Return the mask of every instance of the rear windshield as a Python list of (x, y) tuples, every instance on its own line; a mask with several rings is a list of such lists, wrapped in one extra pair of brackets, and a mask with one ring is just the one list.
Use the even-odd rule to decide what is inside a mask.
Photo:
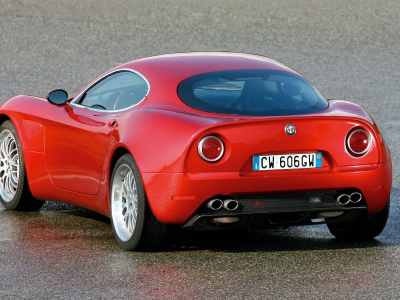
[(329, 106), (326, 98), (311, 84), (306, 80), (300, 76), (284, 72), (265, 70), (228, 70), (201, 74), (186, 79), (179, 84), (178, 89), (178, 95), (185, 104), (196, 109), (208, 112), (223, 114), (258, 116), (267, 116), (294, 115), (317, 112), (325, 109)]

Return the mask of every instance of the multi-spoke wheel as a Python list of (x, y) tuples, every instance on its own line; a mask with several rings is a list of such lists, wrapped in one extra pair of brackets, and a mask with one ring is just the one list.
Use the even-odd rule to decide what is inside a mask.
[(110, 186), (110, 202), (112, 226), (114, 234), (119, 244), (126, 250), (157, 250), (167, 245), (171, 240), (171, 232), (173, 227), (162, 223), (157, 220), (151, 211), (146, 198), (140, 174), (134, 160), (130, 154), (125, 154), (117, 161), (112, 174)]
[(14, 137), (9, 129), (3, 129), (0, 134), (0, 194), (4, 200), (4, 201), (9, 202), (13, 199), (17, 190), (19, 178), (19, 155), (17, 145)]
[(112, 204), (111, 210), (112, 208), (113, 223), (115, 226), (115, 231), (120, 239), (125, 242), (129, 240), (132, 236), (136, 227), (138, 215), (138, 196), (135, 178), (131, 169), (127, 164), (123, 164), (118, 167), (114, 176), (112, 196), (111, 204)]
[(44, 202), (34, 199), (30, 192), (27, 180), (20, 142), (16, 131), (11, 121), (4, 121), (0, 127), (0, 201), (5, 208), (15, 210), (34, 210), (40, 208)]

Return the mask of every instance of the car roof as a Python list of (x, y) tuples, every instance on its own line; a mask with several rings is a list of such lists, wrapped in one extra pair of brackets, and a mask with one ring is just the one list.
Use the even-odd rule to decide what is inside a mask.
[(295, 71), (287, 66), (275, 60), (263, 56), (251, 54), (226, 52), (188, 52), (184, 53), (167, 54), (145, 58), (123, 64), (118, 68), (128, 68), (138, 71), (150, 79), (162, 77), (166, 76), (175, 78), (179, 82), (189, 77), (203, 73), (223, 70), (244, 69), (262, 69), (282, 71), (300, 75)]
[(123, 64), (111, 70), (111, 72), (117, 71), (123, 69), (130, 69), (138, 72), (146, 78), (150, 85), (150, 91), (143, 106), (144, 107), (163, 105), (171, 106), (193, 112), (209, 115), (213, 113), (201, 112), (188, 106), (181, 101), (177, 93), (178, 85), (184, 80), (192, 76), (204, 73), (225, 70), (254, 69), (262, 69), (287, 72), (301, 76), (297, 72), (285, 65), (275, 60), (263, 56), (251, 54), (224, 52), (190, 52), (186, 53), (181, 53), (160, 55), (141, 59)]

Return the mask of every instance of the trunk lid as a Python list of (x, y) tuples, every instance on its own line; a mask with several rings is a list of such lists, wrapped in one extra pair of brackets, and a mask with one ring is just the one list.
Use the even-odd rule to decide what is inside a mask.
[[(322, 152), (322, 168), (293, 170), (295, 172), (327, 172), (338, 171), (339, 167), (348, 166), (370, 165), (379, 163), (379, 152), (376, 134), (370, 123), (360, 118), (336, 116), (307, 116), (273, 119), (241, 120), (212, 126), (198, 133), (191, 144), (185, 163), (185, 171), (190, 173), (203, 172), (239, 172), (244, 175), (249, 172), (253, 174), (253, 155), (267, 155), (313, 153)], [(223, 141), (225, 148), (224, 156), (217, 162), (211, 163), (206, 162), (200, 158), (197, 147), (200, 140), (207, 135), (215, 135)], [(371, 138), (371, 145), (367, 153), (359, 157), (351, 156), (346, 147), (346, 137), (353, 128), (362, 128), (368, 132)], [(296, 128), (296, 133), (290, 136), (285, 131), (285, 127), (289, 124), (293, 124)], [(287, 170), (256, 171), (258, 173), (273, 174), (270, 172), (287, 172)]]

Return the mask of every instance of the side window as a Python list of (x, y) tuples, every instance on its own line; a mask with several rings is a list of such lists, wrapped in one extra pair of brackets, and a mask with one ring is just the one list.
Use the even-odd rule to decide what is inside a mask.
[(122, 72), (115, 73), (107, 77), (96, 84), (84, 93), (79, 101), (79, 104), (85, 106), (97, 109), (114, 110), (118, 110), (127, 108), (137, 104), (145, 98), (149, 90), (149, 87), (147, 83), (142, 77), (135, 73), (127, 71), (120, 71)]

